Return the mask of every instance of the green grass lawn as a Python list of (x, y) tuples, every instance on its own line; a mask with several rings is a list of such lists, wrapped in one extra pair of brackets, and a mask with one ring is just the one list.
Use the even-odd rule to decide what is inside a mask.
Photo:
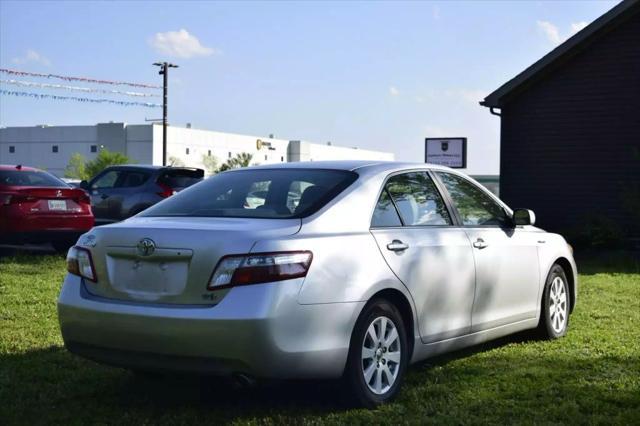
[(158, 379), (141, 378), (123, 370), (105, 367), (73, 356), (63, 348), (56, 317), (56, 300), (65, 269), (63, 257), (46, 255), (17, 257), (0, 259), (0, 424), (63, 423), (115, 423), (122, 424), (199, 423), (217, 424), (334, 423), (378, 424), (383, 423), (495, 423), (506, 424), (599, 423), (640, 424), (640, 263), (632, 258), (624, 261), (599, 258), (581, 263), (579, 303), (571, 319), (568, 337), (552, 342), (531, 340), (523, 334), (427, 361), (410, 367), (403, 390), (396, 402), (373, 411), (345, 408), (336, 397), (338, 384), (313, 382), (271, 384), (250, 389), (233, 389), (224, 381), (202, 378), (169, 377)]

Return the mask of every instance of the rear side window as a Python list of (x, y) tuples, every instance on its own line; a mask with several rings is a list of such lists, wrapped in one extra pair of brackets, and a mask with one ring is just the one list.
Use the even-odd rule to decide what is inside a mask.
[[(451, 225), (452, 223), (445, 204), (433, 181), (426, 172), (411, 172), (393, 176), (388, 180), (383, 193), (387, 192), (400, 216), (404, 226), (432, 226)], [(384, 202), (382, 195), (378, 205)]]
[(0, 186), (14, 186), (37, 187), (52, 187), (69, 188), (67, 184), (48, 172), (40, 171), (4, 170), (0, 170)]
[(199, 182), (204, 176), (204, 171), (199, 169), (194, 170), (182, 169), (178, 169), (176, 170), (166, 170), (162, 172), (157, 181), (160, 184), (173, 188), (185, 188)]
[(218, 174), (143, 211), (142, 216), (192, 216), (217, 217), (278, 218), (290, 218), (307, 216), (320, 209), (357, 179), (357, 174), (349, 171), (316, 169), (245, 169)]
[(382, 193), (375, 208), (372, 221), (372, 227), (391, 227), (402, 226), (402, 224), (392, 200), (385, 188)]
[(148, 173), (140, 171), (128, 171), (123, 173), (124, 174), (116, 185), (116, 187), (127, 188), (138, 187), (144, 184), (148, 179), (150, 175)]

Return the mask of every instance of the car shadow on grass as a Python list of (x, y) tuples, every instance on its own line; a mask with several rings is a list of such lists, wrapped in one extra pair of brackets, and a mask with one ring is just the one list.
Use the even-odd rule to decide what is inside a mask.
[[(247, 388), (239, 388), (229, 381), (217, 378), (188, 376), (141, 376), (121, 369), (105, 367), (69, 354), (64, 348), (55, 346), (47, 349), (0, 356), (0, 417), (4, 424), (49, 423), (116, 423), (120, 424), (163, 423), (209, 423), (248, 422), (299, 423), (301, 419), (336, 422), (368, 422), (375, 411), (353, 410), (341, 397), (340, 383), (333, 381), (270, 382)], [(613, 364), (619, 371), (608, 371), (608, 367), (588, 358), (576, 362), (551, 355), (530, 359), (522, 355), (505, 355), (501, 349), (511, 345), (521, 346), (531, 340), (530, 332), (515, 335), (424, 361), (411, 367), (402, 393), (397, 401), (376, 411), (387, 413), (385, 422), (398, 423), (430, 418), (446, 422), (480, 421), (494, 414), (496, 421), (506, 421), (510, 410), (527, 410), (533, 402), (536, 409), (548, 410), (549, 420), (563, 421), (562, 415), (582, 412), (580, 400), (587, 404), (610, 400), (617, 409), (640, 403), (625, 388), (611, 393), (610, 384), (599, 385), (597, 378), (600, 374), (605, 379), (612, 374), (640, 374), (638, 357), (632, 360), (614, 359)], [(564, 395), (571, 400), (567, 411), (551, 411), (551, 403)], [(497, 407), (487, 412), (487, 405)], [(583, 375), (587, 381), (577, 378)]]

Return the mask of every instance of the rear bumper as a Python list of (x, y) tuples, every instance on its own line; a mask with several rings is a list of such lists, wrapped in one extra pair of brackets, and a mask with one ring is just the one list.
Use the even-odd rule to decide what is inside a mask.
[(237, 373), (266, 378), (328, 378), (341, 376), (346, 363), (351, 333), (357, 317), (365, 302), (307, 305), (301, 305), (296, 301), (302, 280), (295, 280), (233, 288), (217, 306), (181, 306), (147, 305), (102, 299), (89, 295), (81, 279), (67, 274), (58, 302), (59, 321), (65, 345), (71, 352), (102, 363), (129, 368), (201, 372), (222, 375)]
[(16, 232), (12, 231), (0, 232), (0, 243), (9, 244), (44, 243), (42, 242), (61, 241), (73, 241), (78, 239), (81, 235), (89, 230), (90, 229), (76, 230), (46, 230), (36, 231)]
[(70, 214), (48, 215), (25, 215), (11, 209), (0, 209), (0, 241), (9, 240), (16, 243), (25, 242), (36, 242), (49, 241), (53, 238), (77, 237), (82, 234), (90, 230), (94, 225), (94, 217), (90, 214)]

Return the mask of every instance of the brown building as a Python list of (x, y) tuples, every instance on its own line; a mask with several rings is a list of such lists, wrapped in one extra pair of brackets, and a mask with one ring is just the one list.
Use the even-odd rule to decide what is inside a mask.
[(625, 0), (488, 96), (481, 103), (501, 118), (500, 195), (510, 206), (532, 208), (537, 215), (539, 225), (547, 230), (564, 232), (574, 239), (606, 239), (616, 233), (628, 237), (640, 238), (640, 0)]

